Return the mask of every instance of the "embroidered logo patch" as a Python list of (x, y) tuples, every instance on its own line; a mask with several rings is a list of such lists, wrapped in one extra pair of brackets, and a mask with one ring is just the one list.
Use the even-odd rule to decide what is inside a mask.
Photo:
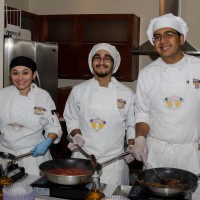
[(184, 100), (183, 98), (175, 96), (176, 95), (174, 95), (170, 97), (166, 97), (164, 100), (166, 104), (167, 108), (171, 109), (175, 109), (180, 107), (182, 104)]
[(43, 115), (45, 113), (46, 109), (42, 107), (34, 107), (34, 114), (41, 115)]
[(94, 119), (91, 119), (90, 122), (90, 127), (96, 131), (103, 130), (107, 124), (106, 121), (104, 121), (98, 118)]
[(193, 83), (195, 87), (195, 89), (196, 89), (200, 88), (200, 80), (198, 79), (193, 79)]
[(119, 109), (123, 109), (125, 107), (126, 101), (122, 99), (117, 99), (117, 104)]

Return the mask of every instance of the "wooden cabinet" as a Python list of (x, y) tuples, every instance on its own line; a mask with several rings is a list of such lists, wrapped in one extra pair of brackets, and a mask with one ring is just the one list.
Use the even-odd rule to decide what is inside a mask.
[(69, 79), (91, 79), (93, 76), (90, 72), (88, 65), (88, 56), (91, 49), (95, 44), (105, 42), (115, 45), (121, 56), (121, 64), (119, 69), (114, 76), (120, 81), (132, 81), (137, 80), (139, 64), (139, 55), (130, 53), (139, 46), (139, 40), (140, 18), (133, 14), (105, 14), (73, 15), (37, 15), (23, 11), (22, 12), (21, 28), (30, 30), (32, 35), (32, 40), (44, 42), (57, 42), (59, 47), (58, 58), (58, 78)]
[(60, 117), (63, 117), (63, 114), (66, 102), (70, 93), (72, 89), (72, 87), (70, 86), (66, 87), (64, 87), (58, 88), (58, 101), (59, 103), (57, 107), (58, 113)]
[(92, 77), (88, 65), (88, 56), (91, 49), (95, 44), (105, 42), (115, 45), (121, 56), (121, 64), (119, 69), (114, 76), (121, 81), (132, 81), (137, 79), (138, 71), (138, 55), (132, 55), (131, 50), (139, 46), (139, 38), (140, 18), (133, 14), (93, 14), (89, 15), (46, 15), (40, 16), (39, 35), (40, 41), (57, 41), (59, 46), (58, 65), (58, 77), (66, 79), (88, 79)]
[(37, 41), (39, 36), (38, 35), (39, 31), (38, 28), (38, 22), (39, 24), (38, 20), (39, 20), (37, 15), (24, 11), (22, 11), (21, 18), (21, 28), (24, 29), (30, 30), (31, 34), (31, 40), (36, 41)]
[(52, 144), (50, 148), (51, 153), (54, 159), (65, 158), (70, 157), (71, 155), (71, 151), (67, 148), (68, 142), (66, 138), (68, 134), (65, 121), (64, 121), (63, 117), (63, 113), (66, 102), (69, 95), (72, 89), (72, 87), (68, 86), (70, 87), (64, 87), (58, 88), (58, 103), (59, 101), (57, 108), (58, 113), (60, 117), (61, 121), (60, 121), (63, 133), (62, 137), (59, 143), (57, 144)]
[(62, 130), (63, 132), (60, 142), (56, 144), (52, 144), (50, 147), (50, 151), (53, 158), (54, 159), (58, 159), (67, 158), (71, 157), (72, 152), (71, 154), (70, 148), (69, 150), (68, 147), (67, 148), (69, 142), (67, 141), (66, 137), (68, 133), (67, 132), (66, 123), (63, 121), (59, 122), (61, 123)]

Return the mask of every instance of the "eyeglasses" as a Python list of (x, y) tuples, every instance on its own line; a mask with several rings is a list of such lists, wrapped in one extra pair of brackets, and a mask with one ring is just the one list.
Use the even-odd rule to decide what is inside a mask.
[(113, 62), (113, 58), (111, 56), (107, 55), (103, 57), (102, 57), (99, 55), (94, 55), (92, 59), (93, 62), (100, 62), (102, 59), (104, 63), (109, 63)]
[(169, 39), (173, 37), (175, 33), (176, 34), (179, 34), (177, 32), (169, 31), (165, 32), (163, 35), (159, 34), (155, 34), (152, 39), (154, 43), (155, 42), (159, 41), (163, 38), (162, 37), (165, 39)]

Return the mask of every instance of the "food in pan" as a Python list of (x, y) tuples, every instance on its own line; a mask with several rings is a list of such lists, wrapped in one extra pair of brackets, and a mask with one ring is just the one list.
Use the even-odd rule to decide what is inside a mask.
[(87, 170), (78, 168), (57, 168), (59, 169), (54, 169), (48, 170), (48, 173), (58, 175), (68, 176), (72, 176), (83, 175), (92, 174), (92, 171), (91, 170)]
[(185, 186), (185, 184), (179, 180), (171, 178), (171, 179), (166, 182), (158, 182), (142, 181), (142, 182), (145, 186), (149, 186), (159, 188), (179, 188), (183, 189)]

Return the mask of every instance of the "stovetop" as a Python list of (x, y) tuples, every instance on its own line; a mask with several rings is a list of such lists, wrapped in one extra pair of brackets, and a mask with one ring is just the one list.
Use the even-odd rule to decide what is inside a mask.
[(182, 194), (175, 196), (159, 196), (154, 194), (150, 191), (144, 188), (137, 182), (134, 182), (136, 183), (132, 186), (130, 191), (127, 197), (131, 200), (191, 200), (192, 198), (191, 194), (190, 193), (186, 194)]
[(13, 181), (14, 182), (15, 182), (23, 178), (28, 174), (25, 173), (25, 169), (23, 167), (19, 167), (18, 164), (13, 164), (9, 166), (8, 169), (8, 177), (12, 179)]
[[(85, 199), (85, 198), (87, 194), (92, 188), (92, 183), (75, 185), (62, 185), (50, 182), (43, 177), (41, 177), (31, 184), (34, 189), (36, 196), (44, 196), (60, 198), (64, 199), (68, 198), (66, 199), (80, 200)], [(103, 190), (105, 188), (106, 184), (101, 184), (101, 190)]]

